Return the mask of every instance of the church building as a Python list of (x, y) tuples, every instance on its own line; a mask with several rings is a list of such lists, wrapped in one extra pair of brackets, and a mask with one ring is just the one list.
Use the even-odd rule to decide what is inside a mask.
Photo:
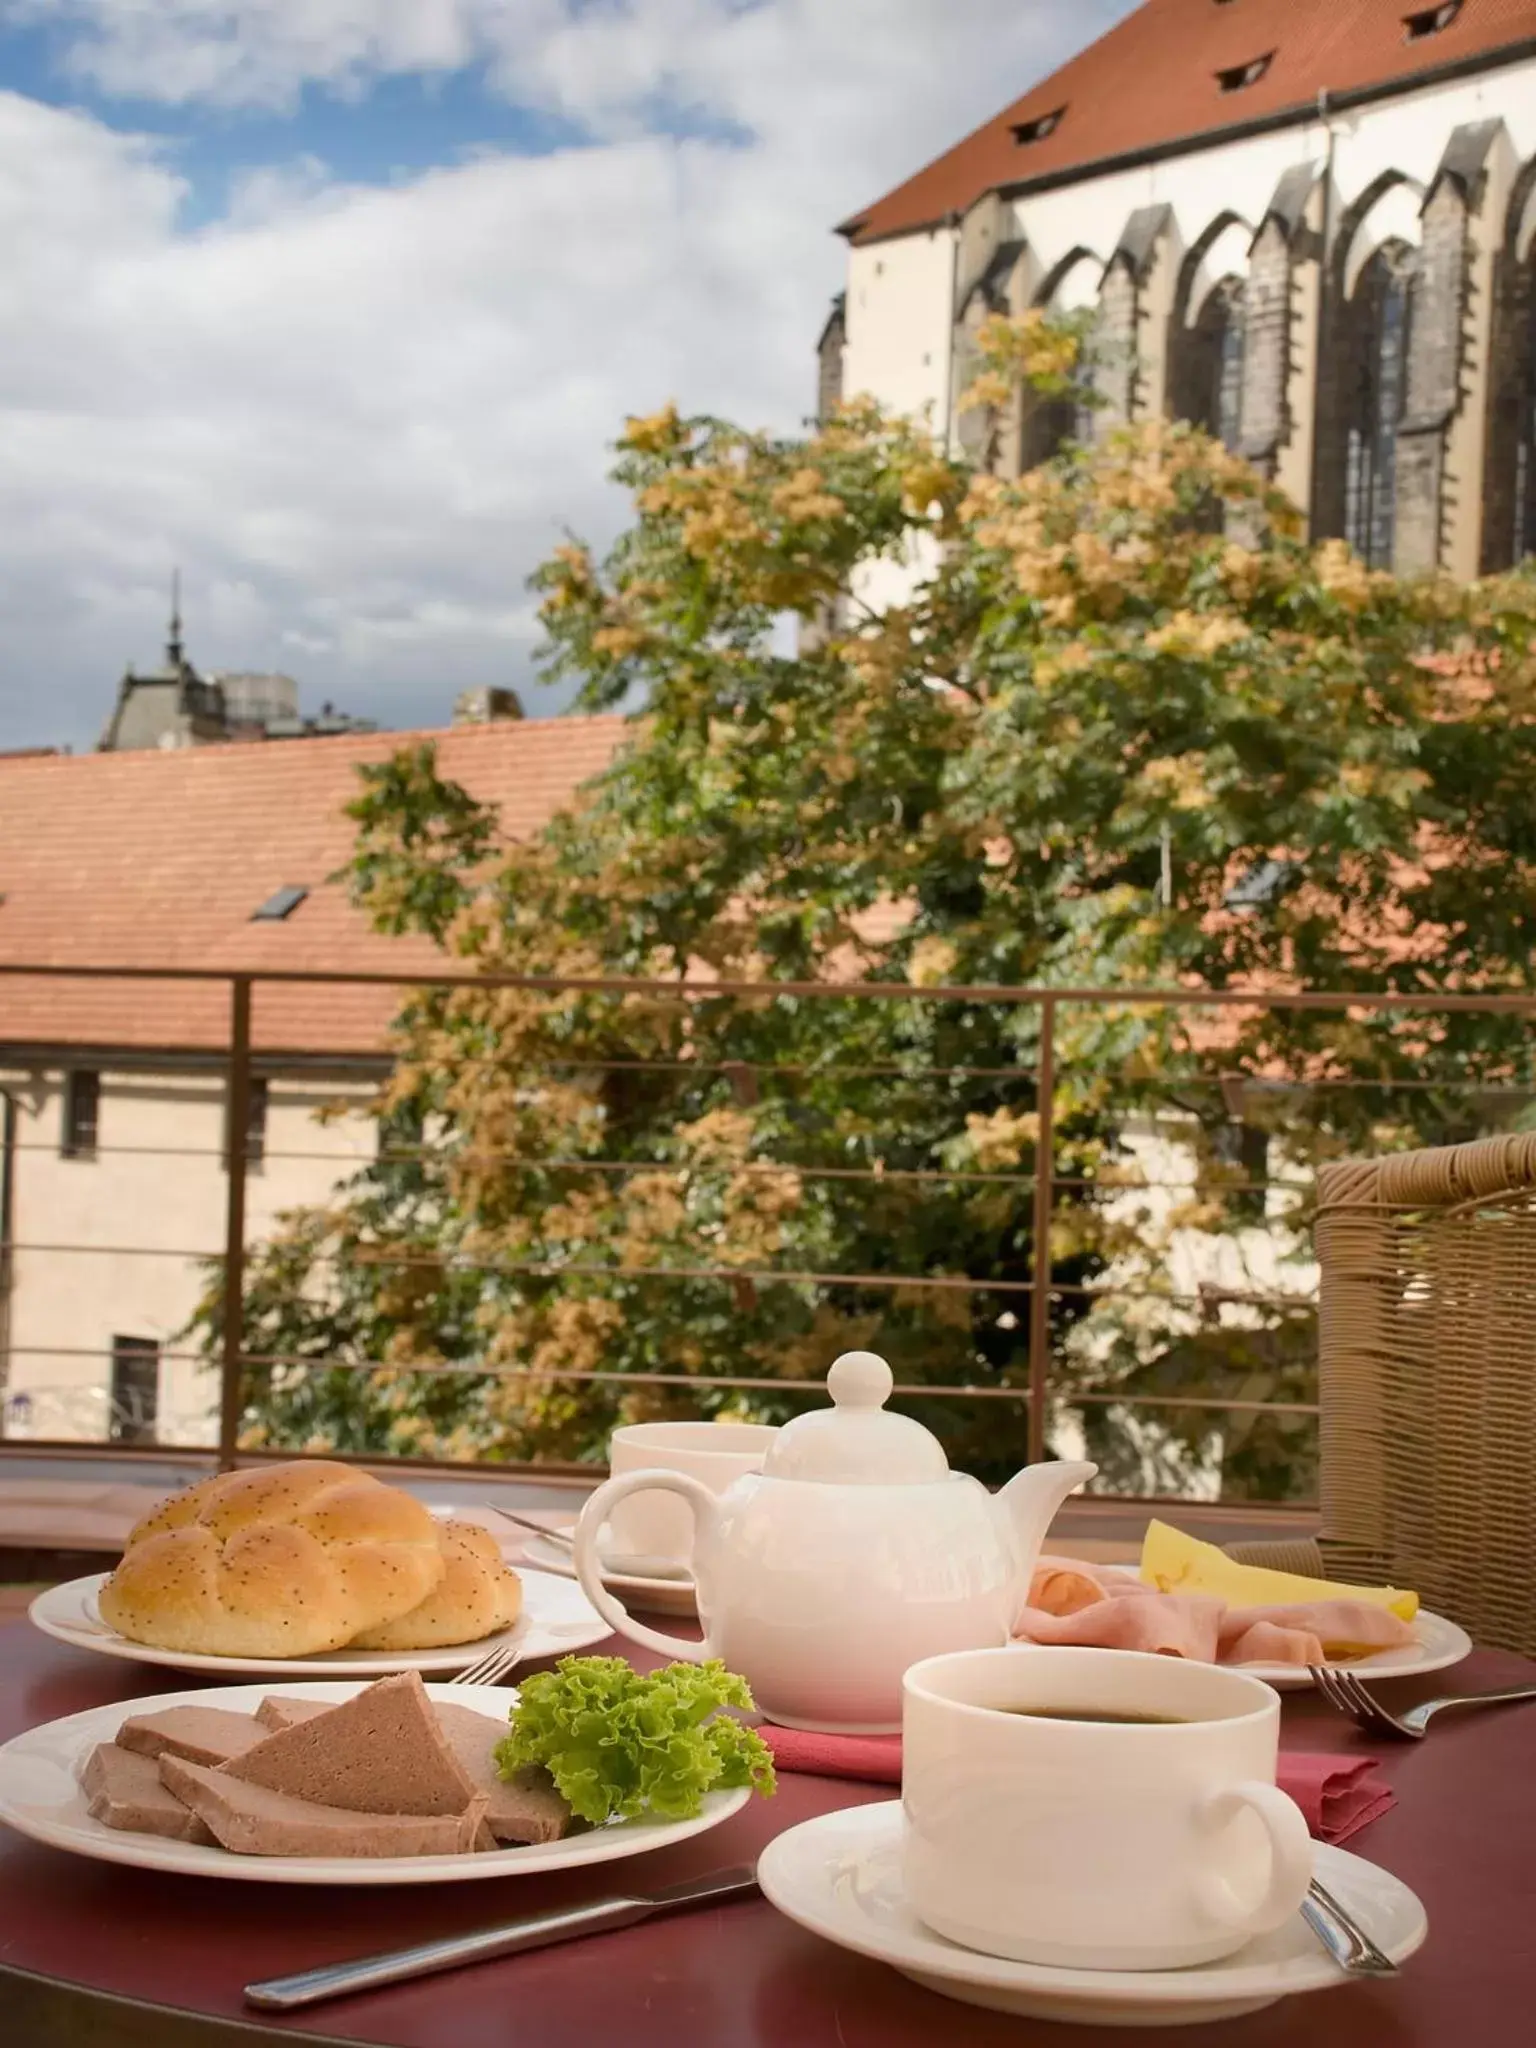
[[(951, 448), (1014, 474), (1043, 458), (1066, 435), (1101, 435), (1119, 422), (1169, 415), (1199, 422), (1277, 481), (1307, 511), (1315, 537), (1343, 536), (1370, 564), (1474, 578), (1536, 553), (1536, 0), (1147, 0), (1104, 37), (925, 168), (844, 223), (849, 273), (819, 343), (820, 404), (866, 392), (900, 413), (926, 414)], [(1076, 418), (1022, 393), (1002, 420), (960, 410), (956, 400), (973, 378), (976, 332), (989, 314), (1037, 307), (1091, 314), (1100, 405)]]

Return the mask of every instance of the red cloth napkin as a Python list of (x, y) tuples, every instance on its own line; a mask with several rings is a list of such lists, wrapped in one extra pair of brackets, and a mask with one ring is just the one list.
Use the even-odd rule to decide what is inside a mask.
[[(1299, 1806), (1313, 1835), (1325, 1843), (1339, 1845), (1395, 1804), (1393, 1790), (1376, 1776), (1375, 1759), (1282, 1751), (1277, 1772), (1278, 1786)], [(901, 1777), (901, 1738), (897, 1736), (846, 1736), (791, 1730), (763, 1722), (758, 1730), (774, 1755), (776, 1765), (785, 1771), (897, 1784)]]

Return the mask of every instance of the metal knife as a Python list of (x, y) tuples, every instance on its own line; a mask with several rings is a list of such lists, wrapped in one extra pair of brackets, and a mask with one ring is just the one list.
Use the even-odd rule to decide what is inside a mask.
[(587, 1905), (532, 1915), (471, 1934), (447, 1938), (247, 1985), (243, 1995), (249, 2004), (268, 2010), (286, 2010), (488, 1959), (527, 1952), (578, 1937), (633, 1925), (675, 1910), (752, 1895), (758, 1889), (755, 1869), (742, 1865), (643, 1897), (623, 1894)]

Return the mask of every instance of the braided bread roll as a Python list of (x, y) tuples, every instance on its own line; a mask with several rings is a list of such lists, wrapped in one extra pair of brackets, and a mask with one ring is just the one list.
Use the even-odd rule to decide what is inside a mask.
[(134, 1527), (122, 1561), (102, 1589), (98, 1604), (103, 1621), (131, 1640), (190, 1654), (284, 1659), (333, 1649), (418, 1607), (442, 1580), (447, 1566), (436, 1521), (412, 1496), (341, 1464), (305, 1461), (220, 1475), (172, 1497)]
[(472, 1643), (513, 1624), (522, 1610), (522, 1587), (518, 1576), (505, 1565), (499, 1545), (487, 1529), (465, 1520), (451, 1519), (438, 1523), (439, 1538), (447, 1565), (441, 1581), (422, 1603), (403, 1616), (362, 1632), (351, 1644), (351, 1648), (395, 1652)]

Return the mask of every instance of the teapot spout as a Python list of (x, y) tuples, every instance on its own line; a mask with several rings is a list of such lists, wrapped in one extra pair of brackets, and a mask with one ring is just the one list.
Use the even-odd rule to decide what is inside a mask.
[(1091, 1462), (1051, 1461), (1024, 1467), (1001, 1490), (996, 1500), (1009, 1526), (1020, 1582), (1019, 1599), (1022, 1606), (1051, 1521), (1068, 1496), (1097, 1474), (1098, 1467)]

